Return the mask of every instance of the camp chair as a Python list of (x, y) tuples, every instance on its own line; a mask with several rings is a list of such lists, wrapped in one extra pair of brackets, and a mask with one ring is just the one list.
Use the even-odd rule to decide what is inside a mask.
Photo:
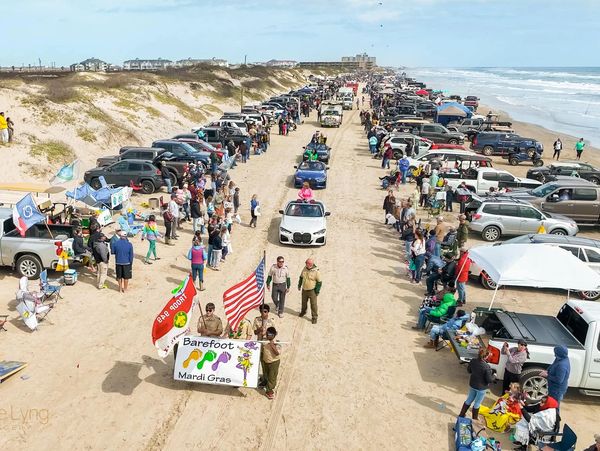
[(575, 446), (577, 442), (577, 436), (571, 428), (565, 423), (562, 433), (555, 433), (555, 432), (539, 435), (552, 435), (552, 437), (561, 437), (560, 442), (552, 443), (538, 443), (539, 450), (548, 450), (571, 451), (575, 451)]
[(5, 330), (3, 331), (7, 331), (7, 329), (5, 329), (4, 325), (7, 321), (8, 315), (0, 315), (0, 331)]
[(50, 310), (54, 307), (56, 300), (44, 300), (45, 295), (40, 292), (30, 292), (27, 286), (27, 278), (23, 277), (20, 281), (20, 287), (16, 294), (16, 299), (18, 303), (16, 308), (24, 322), (31, 330), (36, 330), (38, 325), (39, 321), (43, 320)]
[(456, 311), (457, 306), (450, 306), (447, 311), (445, 315), (441, 317), (434, 317), (427, 314), (427, 320), (424, 331), (428, 332), (433, 325), (434, 324), (445, 324), (448, 320), (448, 319), (452, 318)]
[(62, 279), (48, 279), (47, 268), (40, 275), (40, 289), (43, 296), (43, 301), (51, 300), (54, 298), (62, 298), (60, 291), (62, 287), (62, 283), (56, 284)]
[(101, 188), (108, 188), (110, 189), (114, 187), (115, 186), (111, 184), (109, 185), (106, 181), (104, 176), (99, 176), (99, 180), (101, 185)]
[(142, 190), (142, 186), (141, 184), (137, 184), (137, 186), (133, 180), (130, 180), (130, 185), (129, 183), (130, 189), (131, 187), (134, 192), (138, 192)]
[(140, 233), (143, 228), (143, 225), (135, 224), (130, 225), (125, 217), (121, 216), (118, 218), (119, 229), (127, 233), (127, 236), (133, 237)]

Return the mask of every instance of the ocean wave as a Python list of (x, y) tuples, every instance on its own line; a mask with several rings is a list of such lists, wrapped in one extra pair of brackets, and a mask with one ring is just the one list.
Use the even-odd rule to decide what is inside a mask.
[(560, 71), (558, 72), (547, 70), (529, 70), (509, 68), (490, 68), (489, 73), (496, 73), (512, 75), (534, 75), (543, 77), (556, 78), (570, 78), (579, 79), (600, 80), (600, 74), (596, 75), (592, 74), (579, 74), (571, 72), (564, 72)]

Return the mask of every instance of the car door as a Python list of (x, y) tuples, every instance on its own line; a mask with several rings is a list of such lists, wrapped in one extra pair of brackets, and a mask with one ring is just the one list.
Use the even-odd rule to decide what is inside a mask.
[(595, 223), (600, 215), (600, 203), (597, 194), (598, 190), (595, 188), (573, 188), (573, 196), (570, 209), (573, 213), (573, 218), (582, 222), (588, 222)]
[(518, 144), (515, 140), (513, 136), (509, 135), (499, 135), (498, 143), (496, 147), (497, 149), (497, 153), (501, 154), (505, 154), (514, 151), (516, 146), (518, 146)]
[(589, 350), (588, 355), (589, 362), (587, 366), (588, 371), (584, 375), (582, 383), (582, 388), (593, 390), (600, 390), (600, 325), (597, 321), (588, 329), (588, 333), (593, 334), (588, 338), (588, 342), (592, 345), (586, 348)]
[(519, 182), (512, 174), (500, 172), (498, 175), (498, 189), (512, 189), (520, 186)]
[(572, 189), (566, 188), (558, 188), (547, 196), (545, 200), (541, 205), (542, 210), (551, 213), (561, 214), (576, 219), (576, 213), (573, 209), (574, 204), (572, 201)]
[(585, 248), (583, 249), (585, 253), (587, 258), (588, 266), (598, 273), (600, 273), (600, 249)]
[[(117, 163), (109, 167), (105, 173), (105, 179), (107, 183), (119, 186), (124, 186), (124, 182), (128, 168), (128, 161), (124, 160)], [(127, 179), (126, 186), (129, 182)]]
[(435, 134), (435, 126), (433, 125), (423, 125), (422, 128), (421, 136), (428, 138), (434, 141), (435, 142), (437, 142)]
[(520, 233), (524, 234), (531, 233), (536, 233), (539, 228), (542, 219), (542, 215), (539, 211), (532, 207), (524, 205), (519, 205), (518, 208), (519, 212), (520, 224)]
[(518, 205), (510, 204), (501, 204), (499, 207), (499, 214), (501, 218), (504, 229), (505, 234), (517, 235), (521, 233), (521, 221), (520, 214), (518, 209)]
[(479, 173), (478, 177), (477, 186), (477, 194), (482, 194), (488, 192), (491, 187), (498, 188), (498, 173), (494, 171), (484, 171)]
[(144, 169), (144, 164), (140, 162), (136, 161), (129, 161), (127, 170), (124, 175), (126, 175), (126, 179), (123, 184), (125, 185), (129, 185), (131, 180), (132, 181), (137, 184)]

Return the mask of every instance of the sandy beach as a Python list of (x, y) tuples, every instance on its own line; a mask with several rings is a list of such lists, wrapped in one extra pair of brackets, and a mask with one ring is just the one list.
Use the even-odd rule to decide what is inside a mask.
[[(9, 450), (58, 449), (99, 449), (171, 450), (180, 449), (241, 449), (245, 450), (358, 449), (423, 450), (452, 448), (452, 426), (469, 387), (466, 369), (447, 347), (439, 352), (422, 348), (428, 337), (411, 329), (425, 288), (408, 283), (397, 233), (384, 225), (382, 206), (384, 195), (377, 178), (385, 171), (370, 156), (356, 109), (345, 113), (343, 127), (324, 131), (333, 150), (327, 189), (316, 193), (330, 211), (327, 246), (307, 249), (280, 246), (277, 240), (278, 210), (297, 194), (291, 178), (302, 148), (317, 128), (315, 113), (294, 133), (286, 137), (273, 134), (269, 151), (232, 171), (232, 177), (241, 188), (243, 222), (232, 233), (234, 251), (220, 272), (206, 271), (206, 290), (199, 295), (202, 304), (214, 300), (223, 319), (222, 292), (251, 272), (265, 249), (269, 265), (283, 254), (293, 276), (285, 317), (277, 321), (280, 340), (292, 342), (284, 348), (276, 399), (271, 402), (258, 390), (175, 382), (172, 377), (173, 358), (159, 359), (150, 339), (152, 320), (190, 268), (186, 256), (192, 231), (187, 225), (175, 247), (158, 246), (160, 261), (148, 267), (140, 262), (147, 246), (137, 238), (132, 240), (136, 256), (130, 292), (120, 295), (112, 278), (109, 290), (100, 292), (93, 286), (94, 277), (84, 270), (77, 285), (63, 288), (63, 298), (34, 334), (25, 328), (15, 309), (14, 295), (18, 280), (9, 270), (0, 270), (0, 294), (7, 300), (8, 332), (0, 332), (0, 359), (26, 361), (29, 367), (0, 385), (0, 448)], [(512, 310), (555, 314), (565, 298), (566, 292), (508, 287), (499, 291), (495, 304)], [(571, 389), (560, 408), (563, 421), (574, 426), (585, 444), (597, 432), (600, 403)], [(312, 256), (323, 275), (323, 288), (319, 300), (319, 323), (313, 326), (308, 318), (299, 318), (300, 297), (294, 286), (305, 259)], [(514, 123), (517, 132), (542, 140), (545, 146), (544, 158), (550, 158), (554, 133), (533, 125)], [(489, 304), (492, 294), (473, 281), (467, 286), (468, 309)], [(263, 210), (256, 229), (248, 228), (250, 195), (257, 193)], [(530, 166), (509, 167), (505, 161), (494, 157), (494, 163), (522, 176)], [(564, 159), (575, 155), (571, 138), (561, 136), (565, 144)], [(600, 153), (587, 148), (583, 160), (600, 163)], [(498, 383), (484, 401), (490, 405), (502, 389)], [(400, 186), (400, 196), (408, 196), (415, 185)], [(599, 237), (595, 228), (581, 231), (584, 236)], [(479, 245), (480, 239), (472, 234), (467, 246)], [(147, 135), (147, 141), (163, 137)], [(456, 213), (447, 219), (456, 223)]]

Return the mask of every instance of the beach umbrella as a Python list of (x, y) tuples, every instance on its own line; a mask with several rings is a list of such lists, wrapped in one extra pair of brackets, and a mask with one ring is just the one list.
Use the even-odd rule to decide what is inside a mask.
[(424, 89), (421, 89), (415, 92), (416, 95), (428, 96), (429, 94), (429, 92), (428, 91)]
[(593, 270), (570, 252), (556, 246), (524, 244), (503, 244), (501, 245), (476, 247), (469, 250), (469, 258), (487, 274), (497, 284), (490, 305), (491, 310), (499, 285), (507, 285), (542, 288), (554, 288), (579, 291), (600, 291), (600, 275)]

